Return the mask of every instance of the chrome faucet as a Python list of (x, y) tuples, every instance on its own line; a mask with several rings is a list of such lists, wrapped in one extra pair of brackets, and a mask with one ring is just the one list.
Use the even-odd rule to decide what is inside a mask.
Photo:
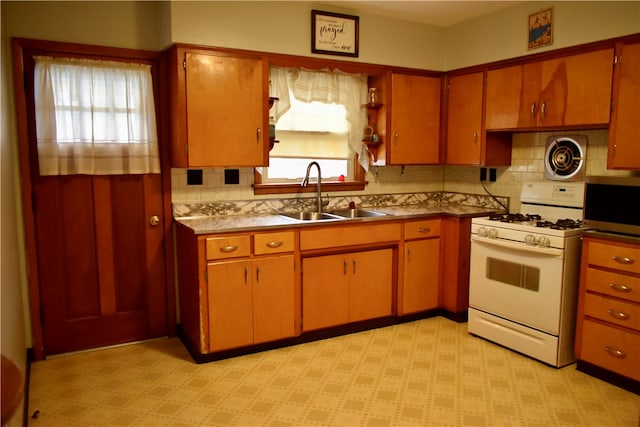
[(315, 165), (318, 171), (317, 184), (317, 212), (322, 212), (321, 184), (321, 169), (319, 164), (315, 161), (309, 163), (307, 168), (305, 177), (301, 184), (302, 187), (306, 187), (309, 181), (309, 178), (311, 167)]

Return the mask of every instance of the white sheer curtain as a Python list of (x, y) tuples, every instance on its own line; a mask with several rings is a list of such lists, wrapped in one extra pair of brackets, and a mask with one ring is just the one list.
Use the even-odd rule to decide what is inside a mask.
[(367, 123), (366, 111), (361, 106), (366, 103), (367, 91), (367, 76), (362, 74), (350, 74), (329, 70), (312, 71), (296, 68), (286, 68), (271, 66), (270, 70), (271, 90), (270, 96), (278, 97), (279, 101), (274, 104), (274, 117), (276, 121), (290, 108), (289, 89), (297, 100), (305, 102), (317, 101), (327, 103), (334, 103), (344, 105), (346, 110), (346, 118), (350, 125), (349, 138), (349, 144), (358, 155), (358, 162), (367, 171), (370, 163), (368, 150), (362, 142), (362, 132)]
[(40, 57), (35, 57), (35, 101), (37, 148), (41, 175), (92, 174), (96, 175), (160, 173), (159, 155), (151, 72), (150, 65), (85, 59)]

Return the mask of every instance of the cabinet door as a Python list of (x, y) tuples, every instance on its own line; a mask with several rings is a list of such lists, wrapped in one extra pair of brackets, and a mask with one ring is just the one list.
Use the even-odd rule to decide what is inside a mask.
[(609, 133), (608, 164), (608, 169), (640, 169), (640, 151), (637, 146), (640, 139), (640, 96), (640, 43), (623, 45), (617, 66), (614, 87), (614, 100)]
[(292, 254), (287, 256), (263, 258), (253, 262), (253, 271), (254, 275), (253, 286), (253, 319), (254, 343), (267, 342), (295, 335), (294, 321), (295, 317), (294, 288), (294, 258)]
[(487, 130), (514, 129), (519, 126), (520, 106), (520, 102), (523, 80), (523, 75), (524, 69), (522, 65), (519, 65), (487, 71), (486, 89), (485, 124)]
[(347, 268), (349, 276), (349, 292), (348, 296), (349, 308), (349, 322), (353, 322), (387, 316), (392, 314), (393, 264), (393, 249), (381, 249), (350, 254)]
[(192, 52), (187, 52), (186, 57), (186, 97), (188, 150), (189, 166), (194, 167), (255, 166), (266, 165), (268, 157), (268, 130), (265, 76), (263, 61), (259, 59), (234, 57)]
[(391, 133), (387, 136), (390, 152), (390, 164), (402, 165), (421, 164), (439, 164), (440, 104), (441, 82), (440, 78), (433, 77), (399, 74), (392, 74), (391, 121)]
[(430, 309), (438, 307), (439, 288), (440, 276), (440, 239), (437, 238), (405, 242), (405, 249), (404, 276), (404, 282), (402, 308), (404, 314)]
[(482, 126), (483, 92), (483, 72), (451, 77), (448, 82), (447, 125), (446, 156), (446, 163), (452, 165), (459, 165), (463, 164), (474, 165), (481, 163)]
[(543, 61), (539, 61), (488, 71), (486, 90), (486, 129), (489, 130), (607, 124), (609, 120), (612, 74), (613, 49), (604, 50), (569, 56)]
[(538, 98), (537, 117), (538, 126), (553, 126), (595, 124), (609, 124), (613, 65), (613, 48), (604, 50), (559, 58), (542, 62), (539, 73), (541, 78)]
[(347, 323), (349, 319), (348, 314), (348, 292), (349, 256), (344, 254), (304, 258), (302, 262), (303, 286), (302, 293), (303, 297), (302, 306), (303, 330), (308, 331)]
[(253, 311), (250, 261), (230, 261), (229, 262), (209, 263), (207, 269), (209, 294), (208, 298), (209, 312), (210, 352), (249, 345), (253, 343)]

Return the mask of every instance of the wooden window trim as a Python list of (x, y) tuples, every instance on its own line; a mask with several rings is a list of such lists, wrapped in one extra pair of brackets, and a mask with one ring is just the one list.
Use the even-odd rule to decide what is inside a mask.
[[(306, 187), (302, 187), (299, 183), (262, 183), (262, 176), (254, 167), (254, 195), (279, 194), (311, 193), (316, 191), (316, 186), (310, 184)], [(357, 156), (354, 156), (355, 172), (354, 180), (342, 182), (334, 180), (322, 180), (322, 190), (329, 192), (352, 191), (363, 191), (368, 183), (365, 179), (365, 171), (357, 162)]]

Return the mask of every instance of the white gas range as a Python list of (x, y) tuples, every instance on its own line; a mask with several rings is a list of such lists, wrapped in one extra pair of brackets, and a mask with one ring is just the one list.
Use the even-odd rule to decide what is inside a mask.
[(557, 367), (563, 366), (574, 361), (573, 351), (581, 245), (581, 236), (585, 229), (581, 224), (584, 183), (562, 183), (545, 181), (525, 184), (521, 193), (521, 212), (472, 219), (469, 313), (468, 331), (472, 333)]

